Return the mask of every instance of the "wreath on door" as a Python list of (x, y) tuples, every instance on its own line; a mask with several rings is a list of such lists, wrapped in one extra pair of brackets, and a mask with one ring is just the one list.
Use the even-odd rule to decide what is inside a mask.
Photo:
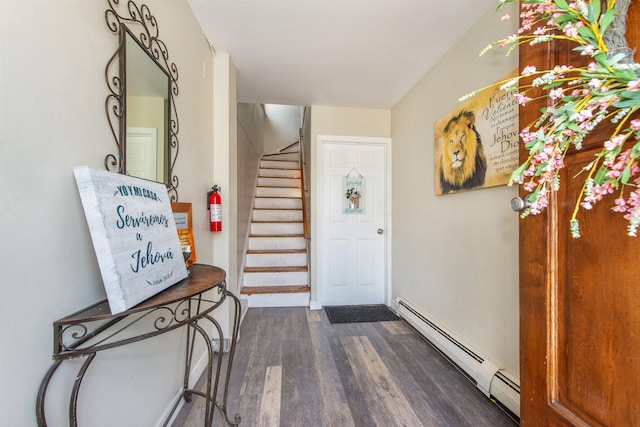
[[(550, 195), (561, 187), (559, 171), (565, 167), (564, 159), (569, 149), (581, 150), (584, 139), (603, 122), (613, 123), (615, 128), (594, 158), (575, 179), (583, 179), (582, 188), (576, 200), (570, 221), (570, 229), (573, 237), (580, 237), (578, 210), (588, 210), (610, 194), (613, 198), (612, 210), (623, 215), (628, 222), (627, 231), (628, 236), (636, 236), (640, 225), (640, 93), (639, 64), (633, 60), (633, 51), (628, 47), (625, 35), (627, 11), (631, 0), (582, 1), (548, 0), (522, 0), (520, 12), (521, 25), (517, 33), (489, 45), (481, 54), (496, 46), (508, 48), (507, 55), (524, 42), (533, 45), (554, 40), (563, 40), (574, 44), (573, 50), (590, 59), (587, 66), (558, 65), (549, 70), (538, 70), (533, 66), (525, 66), (517, 77), (491, 85), (509, 90), (520, 105), (527, 105), (533, 88), (541, 88), (550, 102), (535, 121), (520, 130), (520, 137), (529, 157), (511, 174), (510, 183), (520, 184), (526, 192), (527, 207), (521, 213), (522, 217), (541, 213), (547, 207)], [(499, 0), (499, 9), (516, 0)], [(466, 99), (480, 91), (475, 91), (461, 98)], [(502, 20), (510, 19), (509, 15), (503, 15)]]

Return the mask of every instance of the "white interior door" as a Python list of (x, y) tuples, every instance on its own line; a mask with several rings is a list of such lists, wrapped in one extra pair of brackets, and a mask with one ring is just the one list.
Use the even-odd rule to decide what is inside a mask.
[[(339, 305), (376, 304), (386, 303), (388, 294), (388, 224), (387, 220), (389, 191), (388, 178), (390, 143), (389, 138), (353, 138), (319, 137), (321, 156), (320, 163), (319, 234), (320, 240), (318, 269), (321, 292), (321, 303), (326, 306)], [(361, 212), (348, 209), (345, 177), (354, 171), (363, 177), (362, 196), (359, 201)]]
[(155, 181), (157, 180), (157, 128), (127, 127), (126, 154), (126, 160), (127, 174), (137, 177)]

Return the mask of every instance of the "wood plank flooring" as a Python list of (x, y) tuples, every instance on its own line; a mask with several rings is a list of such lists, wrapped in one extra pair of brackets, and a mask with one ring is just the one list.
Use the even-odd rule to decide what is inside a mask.
[[(475, 426), (513, 426), (518, 425), (488, 399), (438, 352), (403, 321), (347, 324), (330, 324), (324, 311), (312, 311), (303, 307), (283, 308), (250, 308), (242, 325), (229, 387), (228, 406), (231, 419), (237, 412), (242, 418), (240, 427), (310, 427)], [(203, 399), (195, 396), (193, 401), (185, 405), (174, 423), (173, 427), (190, 427), (203, 426)], [(225, 425), (217, 413), (213, 425)]]

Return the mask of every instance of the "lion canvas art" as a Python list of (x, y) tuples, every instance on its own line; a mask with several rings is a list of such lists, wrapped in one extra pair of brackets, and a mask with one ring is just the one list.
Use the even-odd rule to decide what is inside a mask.
[(442, 194), (454, 191), (467, 190), (484, 185), (487, 166), (486, 159), (480, 136), (475, 127), (475, 114), (471, 111), (464, 110), (450, 119), (443, 130), (443, 152), (440, 158), (440, 172), (439, 176)]
[(518, 165), (518, 105), (510, 94), (497, 89), (492, 89), (481, 93), (436, 121), (434, 125), (434, 187), (436, 195), (449, 194), (470, 190), (507, 184), (511, 173)]

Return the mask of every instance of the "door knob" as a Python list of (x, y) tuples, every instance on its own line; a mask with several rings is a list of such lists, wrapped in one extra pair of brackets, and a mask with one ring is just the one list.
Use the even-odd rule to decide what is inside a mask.
[(524, 199), (520, 197), (516, 197), (512, 199), (511, 198), (510, 205), (512, 210), (516, 212), (529, 208), (531, 206), (531, 202), (528, 200)]
[(380, 228), (378, 229), (377, 230), (377, 234), (382, 235), (384, 232), (385, 231), (381, 228)]

